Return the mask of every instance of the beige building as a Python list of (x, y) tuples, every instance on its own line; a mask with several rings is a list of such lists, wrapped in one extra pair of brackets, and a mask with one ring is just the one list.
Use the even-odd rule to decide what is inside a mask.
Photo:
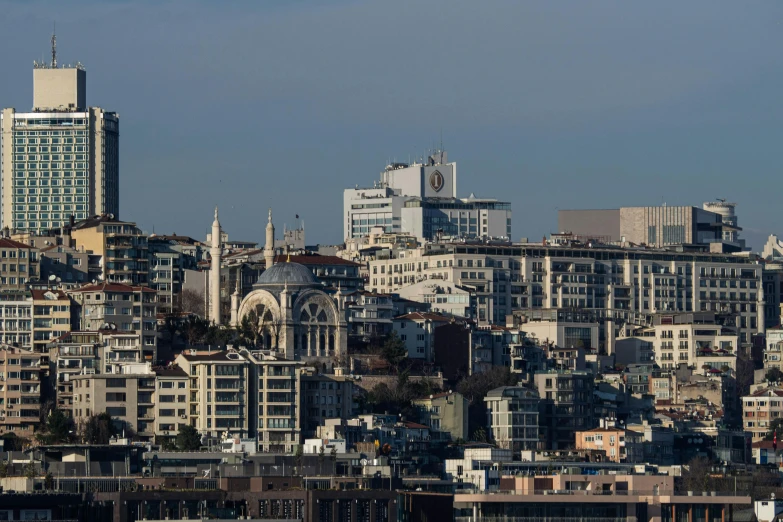
[(0, 433), (13, 432), (20, 436), (30, 437), (40, 422), (41, 395), (43, 382), (42, 374), (44, 369), (41, 362), (42, 355), (26, 349), (2, 345), (0, 349)]
[(100, 372), (101, 362), (102, 335), (98, 332), (70, 332), (58, 340), (49, 350), (49, 360), (56, 373), (50, 377), (54, 383), (53, 387), (56, 393), (57, 405), (63, 411), (71, 413), (73, 409), (73, 378), (80, 375), (93, 375)]
[(154, 430), (156, 437), (165, 437), (174, 438), (178, 432), (180, 427), (188, 423), (190, 405), (189, 398), (190, 393), (189, 386), (190, 378), (187, 373), (176, 365), (172, 365), (164, 368), (155, 368), (156, 381), (155, 392), (151, 397), (144, 396), (145, 401), (150, 397), (154, 403), (154, 408), (145, 407), (141, 413), (145, 415), (144, 420), (148, 422), (154, 417)]
[(74, 247), (84, 251), (102, 255), (102, 278), (104, 282), (137, 285), (143, 285), (148, 283), (149, 268), (148, 249), (148, 237), (132, 222), (126, 222), (118, 220), (115, 214), (102, 214), (74, 223), (69, 230)]
[(0, 238), (0, 290), (23, 290), (27, 288), (27, 284), (32, 280), (38, 280), (40, 275), (39, 265), (38, 250), (26, 244), (6, 238)]
[(770, 431), (771, 424), (774, 420), (779, 419), (783, 416), (783, 390), (775, 386), (769, 386), (758, 390), (742, 398), (743, 419), (743, 427), (744, 431), (752, 433), (754, 442), (762, 440), (766, 434)]
[(353, 395), (354, 389), (353, 378), (347, 376), (316, 373), (314, 368), (304, 368), (301, 380), (301, 409), (304, 438), (317, 438), (317, 431), (319, 426), (323, 425), (326, 419), (333, 418), (348, 419), (354, 415), (354, 406)]
[(62, 290), (37, 290), (31, 290), (33, 301), (33, 348), (35, 352), (48, 354), (48, 345), (54, 340), (71, 332), (71, 300)]
[(412, 404), (416, 407), (419, 413), (419, 419), (424, 425), (428, 426), (433, 440), (451, 441), (471, 439), (468, 430), (468, 400), (461, 394), (457, 392), (445, 392), (431, 395), (424, 398), (413, 400)]
[(96, 107), (86, 107), (86, 72), (81, 65), (58, 67), (53, 53), (52, 63), (36, 63), (34, 70), (33, 110), (28, 113), (18, 113), (12, 108), (4, 109), (0, 117), (2, 132), (2, 161), (0, 165), (2, 201), (2, 225), (13, 230), (41, 231), (62, 226), (68, 222), (70, 215), (80, 220), (98, 214), (119, 214), (119, 116)]
[(190, 377), (187, 418), (187, 423), (196, 428), (200, 433), (216, 437), (228, 433), (246, 438), (250, 432), (250, 427), (247, 394), (253, 391), (249, 388), (250, 364), (247, 358), (235, 351), (204, 351), (188, 350), (177, 356), (175, 363)]
[(79, 319), (79, 329), (86, 331), (111, 330), (116, 333), (140, 335), (146, 359), (154, 362), (157, 357), (157, 325), (156, 321), (157, 303), (155, 290), (142, 286), (132, 286), (116, 283), (101, 283), (89, 285), (68, 291), (77, 308), (75, 314)]
[(135, 432), (138, 438), (149, 441), (154, 435), (154, 408), (155, 374), (148, 363), (122, 365), (122, 373), (113, 374), (77, 375), (73, 377), (73, 418), (77, 424), (86, 422), (90, 416), (106, 412), (113, 418), (118, 428)]
[(578, 450), (597, 450), (604, 451), (608, 461), (619, 463), (626, 461), (626, 449), (625, 430), (613, 427), (602, 427), (586, 431), (577, 431), (575, 434), (575, 448)]

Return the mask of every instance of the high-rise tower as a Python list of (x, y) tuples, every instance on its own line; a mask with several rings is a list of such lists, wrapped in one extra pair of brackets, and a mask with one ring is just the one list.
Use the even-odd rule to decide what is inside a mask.
[(69, 65), (57, 64), (56, 37), (52, 36), (52, 61), (48, 63), (34, 62), (33, 76), (34, 84), (32, 112), (18, 112), (10, 107), (0, 113), (0, 146), (3, 154), (0, 163), (0, 185), (2, 226), (13, 230), (38, 232), (61, 226), (69, 221), (70, 215), (79, 220), (98, 214), (119, 214), (119, 115), (96, 107), (88, 107), (86, 101), (86, 71), (80, 63)]

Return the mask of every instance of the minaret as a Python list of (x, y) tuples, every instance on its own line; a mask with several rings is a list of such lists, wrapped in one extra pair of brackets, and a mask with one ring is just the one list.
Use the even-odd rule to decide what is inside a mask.
[(212, 232), (210, 253), (211, 257), (210, 284), (210, 320), (216, 325), (220, 325), (220, 279), (221, 257), (222, 252), (221, 243), (221, 233), (220, 224), (218, 218), (218, 209), (216, 205), (214, 216), (214, 220), (212, 226)]
[(273, 266), (275, 253), (274, 240), (275, 230), (272, 221), (272, 210), (270, 207), (268, 217), (268, 223), (266, 227), (266, 244), (264, 250), (264, 255), (266, 266), (267, 270)]
[[(237, 279), (235, 290), (231, 297), (231, 326), (239, 326), (239, 321), (238, 314), (240, 297), (239, 286), (239, 279)], [(239, 275), (241, 276), (241, 272)]]

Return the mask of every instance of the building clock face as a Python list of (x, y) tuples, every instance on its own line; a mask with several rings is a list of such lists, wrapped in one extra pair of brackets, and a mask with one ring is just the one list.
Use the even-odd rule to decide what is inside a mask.
[(437, 192), (441, 190), (444, 184), (444, 177), (440, 172), (436, 170), (430, 176), (429, 182), (432, 188)]

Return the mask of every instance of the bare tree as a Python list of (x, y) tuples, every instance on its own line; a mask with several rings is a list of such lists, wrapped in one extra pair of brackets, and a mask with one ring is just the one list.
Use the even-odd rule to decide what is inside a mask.
[(179, 303), (180, 301), (180, 307), (183, 312), (188, 312), (193, 313), (201, 317), (205, 317), (205, 298), (204, 293), (188, 289), (184, 289), (180, 294)]

